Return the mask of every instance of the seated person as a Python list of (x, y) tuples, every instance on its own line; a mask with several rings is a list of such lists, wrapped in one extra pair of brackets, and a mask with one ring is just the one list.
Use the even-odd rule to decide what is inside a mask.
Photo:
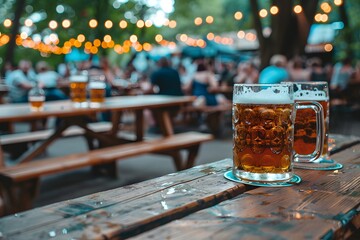
[(31, 62), (27, 60), (21, 60), (19, 63), (18, 69), (11, 72), (8, 76), (5, 81), (6, 84), (9, 88), (9, 98), (10, 102), (15, 103), (23, 103), (28, 102), (28, 91), (34, 86), (36, 79), (36, 75), (31, 66)]
[(274, 84), (279, 83), (284, 81), (288, 81), (290, 80), (290, 76), (287, 70), (286, 71), (287, 60), (285, 56), (281, 55), (274, 55), (270, 60), (270, 66), (269, 66), (265, 68), (260, 72), (259, 79), (259, 83), (262, 84)]
[(172, 68), (170, 62), (167, 58), (163, 57), (158, 61), (159, 68), (151, 74), (150, 78), (151, 82), (152, 85), (158, 88), (157, 94), (167, 95), (178, 96), (183, 96), (183, 94), (180, 77), (178, 71)]
[(207, 66), (203, 63), (199, 63), (196, 71), (192, 78), (189, 81), (185, 87), (186, 91), (187, 90), (191, 89), (191, 94), (198, 97), (199, 98), (195, 101), (195, 105), (201, 105), (214, 106), (218, 105), (218, 101), (216, 96), (217, 95), (212, 93), (208, 92), (208, 88), (211, 87), (215, 88), (218, 87), (218, 83), (213, 73), (207, 70)]
[(60, 75), (56, 72), (49, 69), (49, 67), (46, 62), (42, 61), (41, 61), (37, 63), (36, 67), (37, 73), (38, 71), (37, 78), (38, 82), (39, 80), (39, 86), (43, 88), (45, 92), (46, 101), (60, 100), (64, 100), (68, 98), (61, 90), (57, 88), (57, 83), (60, 78)]

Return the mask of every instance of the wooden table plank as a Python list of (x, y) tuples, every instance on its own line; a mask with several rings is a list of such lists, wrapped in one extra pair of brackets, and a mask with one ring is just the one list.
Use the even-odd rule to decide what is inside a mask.
[(144, 95), (140, 96), (126, 96), (106, 98), (104, 103), (98, 108), (93, 108), (89, 107), (85, 108), (76, 108), (70, 100), (44, 102), (44, 111), (38, 112), (32, 112), (28, 104), (24, 103), (16, 104), (6, 104), (0, 105), (0, 122), (7, 122), (26, 121), (40, 119), (48, 117), (67, 117), (93, 114), (101, 112), (112, 111), (141, 110), (146, 108), (157, 109), (155, 108), (177, 107), (183, 104), (191, 103), (195, 98), (191, 96), (181, 96), (149, 95)]
[[(12, 239), (21, 239), (24, 235), (29, 239), (47, 239), (51, 234), (61, 235), (66, 232), (66, 237), (80, 238), (86, 236), (92, 239), (107, 234), (111, 235), (129, 232), (136, 233), (170, 221), (215, 204), (240, 194), (245, 190), (244, 186), (225, 180), (222, 176), (224, 169), (231, 169), (232, 161), (228, 159), (219, 162), (215, 165), (211, 164), (195, 167), (189, 170), (167, 175), (163, 177), (128, 186), (121, 188), (51, 205), (0, 219), (0, 231), (2, 235)], [(101, 227), (101, 232), (97, 231)]]
[[(287, 231), (286, 225), (297, 223), (301, 223), (309, 218), (309, 228), (313, 227), (318, 221), (323, 220), (321, 214), (312, 214), (320, 203), (319, 211), (324, 209), (327, 217), (331, 212), (327, 208), (330, 203), (343, 210), (342, 214), (347, 214), (354, 205), (354, 201), (359, 202), (357, 182), (359, 172), (360, 145), (349, 147), (360, 139), (339, 136), (335, 138), (332, 151), (338, 151), (334, 158), (345, 163), (345, 169), (336, 171), (321, 171), (295, 170), (303, 178), (303, 182), (299, 186), (278, 189), (256, 188), (228, 181), (223, 178), (223, 173), (231, 168), (233, 162), (228, 159), (205, 165), (198, 166), (191, 169), (132, 185), (75, 199), (54, 204), (0, 219), (0, 233), (6, 239), (46, 239), (53, 237), (68, 239), (88, 238), (93, 239), (122, 238), (136, 235), (162, 225), (164, 226), (140, 235), (138, 237), (161, 239), (166, 236), (192, 239), (215, 235), (220, 237), (232, 237), (227, 234), (228, 228), (232, 231), (254, 231), (253, 223), (260, 222), (265, 226), (270, 225), (274, 222), (279, 224), (278, 228), (284, 227), (281, 233)], [(335, 231), (339, 226), (340, 220), (326, 219), (323, 233), (330, 226)], [(271, 235), (275, 230), (266, 227), (266, 231)], [(270, 206), (272, 202), (277, 203), (277, 207)], [(233, 201), (225, 201), (237, 196)], [(290, 201), (284, 201), (289, 196)], [(239, 239), (236, 233), (234, 239)], [(320, 231), (320, 227), (315, 228)]]
[(205, 209), (179, 220), (175, 221), (143, 234), (137, 235), (134, 239), (243, 239), (313, 239), (346, 238), (356, 229), (360, 228), (360, 216), (359, 212), (360, 202), (360, 143), (347, 150), (343, 150), (331, 157), (345, 165), (342, 170), (328, 171), (295, 170), (303, 178), (303, 182), (293, 187), (279, 188), (258, 188), (249, 191), (233, 199), (225, 201), (213, 207)]

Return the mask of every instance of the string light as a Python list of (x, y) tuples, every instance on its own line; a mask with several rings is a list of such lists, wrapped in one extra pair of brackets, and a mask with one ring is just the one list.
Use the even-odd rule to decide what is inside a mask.
[(123, 29), (125, 29), (127, 26), (128, 25), (126, 21), (125, 20), (121, 20), (119, 23), (119, 27)]
[(146, 28), (147, 27), (151, 27), (153, 24), (151, 20), (146, 20), (145, 23)]
[(327, 52), (331, 52), (333, 49), (333, 48), (332, 44), (325, 44), (324, 46), (324, 50)]
[(296, 14), (298, 14), (302, 12), (302, 7), (299, 5), (294, 6), (294, 9), (293, 9)]
[(145, 22), (142, 20), (138, 20), (136, 24), (137, 27), (139, 28), (143, 28), (145, 26)]
[(129, 42), (136, 43), (138, 41), (138, 37), (135, 35), (131, 35), (129, 39), (131, 41)]
[(55, 29), (58, 27), (58, 23), (54, 20), (52, 20), (48, 23), (50, 24), (48, 25), (50, 29), (54, 30)]
[(274, 15), (278, 14), (279, 10), (280, 9), (276, 6), (272, 6), (270, 9), (270, 13), (273, 15)]
[(337, 6), (339, 6), (343, 4), (343, 1), (341, 0), (334, 0), (334, 4)]
[(24, 23), (25, 26), (30, 27), (33, 25), (33, 21), (30, 19), (26, 19)]
[(331, 7), (329, 3), (325, 2), (323, 2), (320, 6), (321, 9), (326, 13), (330, 13), (331, 11)]
[(198, 17), (196, 19), (195, 17), (194, 24), (198, 26), (202, 24), (202, 18)]
[(105, 35), (104, 38), (104, 42), (109, 43), (112, 39), (110, 35)]
[(175, 20), (171, 20), (168, 25), (170, 29), (171, 28), (175, 28), (177, 26), (177, 22)]
[(113, 22), (110, 20), (106, 20), (104, 24), (105, 28), (109, 29), (113, 27)]
[(91, 19), (89, 22), (89, 26), (92, 28), (96, 28), (98, 24), (97, 20), (95, 19)]
[(77, 37), (77, 40), (81, 43), (85, 41), (85, 36), (83, 34), (79, 34)]
[(209, 40), (213, 40), (215, 36), (214, 33), (211, 32), (207, 34), (207, 39)]
[[(35, 36), (32, 40), (26, 32), (22, 32), (16, 39), (16, 44), (20, 43), (21, 45), (38, 50), (42, 52), (60, 54), (69, 52), (73, 46), (80, 47), (85, 41), (85, 37), (83, 34), (79, 34), (75, 40), (65, 42), (63, 47), (51, 48), (54, 44), (58, 44), (59, 42), (58, 36), (54, 34), (49, 35), (42, 43), (41, 40), (35, 41)], [(136, 35), (130, 36), (130, 45), (125, 45), (124, 41), (124, 47), (119, 44), (115, 44), (110, 35), (105, 35), (103, 41), (96, 39), (91, 43), (90, 41), (85, 48), (90, 52), (98, 51), (99, 47), (108, 48), (112, 48), (115, 52), (120, 53), (128, 52), (132, 48), (138, 51), (147, 51), (152, 45), (148, 43), (146, 45), (139, 43)], [(328, 13), (332, 12), (332, 6), (327, 2), (322, 2), (320, 7), (324, 14), (319, 13), (314, 16), (314, 20), (317, 22), (327, 22), (329, 19)], [(185, 34), (180, 34), (177, 39), (190, 45), (202, 47), (204, 45), (205, 41), (201, 39), (193, 39)], [(217, 42), (224, 44), (233, 44), (233, 39), (214, 35), (214, 34), (210, 32), (205, 36), (210, 40), (214, 40)], [(270, 14), (275, 15), (279, 13), (279, 8), (274, 5), (267, 10), (262, 8), (259, 12), (259, 16), (263, 18), (267, 17)], [(215, 19), (211, 16), (207, 16), (206, 18), (196, 17), (194, 20), (195, 25), (199, 26), (205, 22), (211, 25)], [(237, 37), (242, 39), (244, 38), (250, 41), (256, 41), (256, 35), (252, 33), (246, 33), (242, 31), (237, 32)], [(155, 40), (158, 44), (163, 45), (172, 46), (176, 43), (165, 40), (162, 35), (159, 34), (155, 36)], [(138, 28), (151, 27), (153, 24), (151, 20), (139, 20), (135, 23)], [(163, 25), (174, 29), (177, 25), (176, 21), (167, 19)], [(8, 42), (9, 36), (0, 34), (0, 44), (4, 45)], [(71, 24), (70, 20), (64, 19), (60, 24), (65, 28), (69, 28)], [(54, 20), (49, 21), (49, 28), (54, 29), (58, 28), (58, 23)], [(293, 7), (293, 11), (297, 14), (301, 13), (303, 10), (300, 4)], [(92, 28), (98, 27), (98, 22), (94, 19), (89, 20), (89, 26)], [(239, 11), (233, 14), (236, 20), (241, 20), (243, 16), (242, 12)], [(119, 28), (125, 28), (129, 25), (124, 19), (119, 22)], [(104, 24), (106, 28), (112, 28), (114, 23), (110, 20), (106, 20)], [(13, 22), (9, 19), (5, 19), (3, 23), (4, 27), (10, 27)], [(23, 22), (25, 26), (30, 27), (34, 24), (31, 19), (27, 19)], [(332, 51), (334, 46), (330, 44), (326, 44), (323, 49), (326, 51)], [(334, 4), (338, 6), (343, 4), (343, 0), (333, 0)], [(42, 44), (40, 48), (40, 43)]]
[(208, 16), (206, 17), (206, 21), (208, 24), (212, 24), (214, 20), (215, 19), (211, 16)]
[(185, 34), (181, 34), (179, 38), (181, 40), (179, 41), (186, 42), (188, 38), (189, 37)]
[(163, 40), (163, 36), (159, 34), (158, 33), (155, 37), (155, 41), (159, 43), (160, 42)]
[(259, 11), (259, 16), (263, 18), (265, 18), (268, 14), (267, 10), (265, 9), (263, 9)]
[(5, 19), (3, 23), (4, 27), (8, 28), (12, 26), (12, 21), (9, 19)]
[(238, 11), (236, 12), (235, 12), (234, 17), (236, 20), (240, 20), (244, 17), (243, 16), (242, 12)]

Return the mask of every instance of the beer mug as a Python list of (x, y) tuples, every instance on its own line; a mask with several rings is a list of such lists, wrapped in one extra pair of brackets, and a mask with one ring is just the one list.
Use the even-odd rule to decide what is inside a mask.
[(89, 85), (90, 105), (92, 107), (99, 107), (105, 100), (105, 91), (106, 85), (104, 79), (105, 81), (105, 76), (101, 75), (102, 76), (91, 76), (90, 78)]
[(36, 111), (34, 112), (42, 111), (44, 110), (45, 94), (44, 90), (39, 86), (38, 81), (33, 88), (29, 91), (28, 96), (28, 102), (30, 103), (30, 107), (31, 111)]
[(233, 175), (244, 181), (253, 182), (284, 182), (290, 180), (293, 175), (293, 164), (294, 160), (303, 157), (293, 151), (295, 111), (298, 109), (312, 109), (315, 113), (317, 117), (317, 153), (307, 161), (312, 161), (321, 155), (322, 150), (323, 136), (323, 127), (322, 109), (321, 105), (316, 102), (305, 102), (298, 104), (294, 102), (293, 87), (293, 83), (285, 83), (281, 84), (235, 84), (233, 92), (233, 112), (232, 116), (233, 132)]
[(72, 77), (71, 75), (69, 79), (70, 83), (70, 94), (71, 100), (74, 104), (75, 107), (86, 107), (87, 105), (87, 87), (88, 77), (84, 75), (73, 75)]
[[(300, 104), (305, 101), (315, 101), (322, 105), (324, 117), (324, 135), (323, 150), (321, 156), (315, 161), (325, 160), (329, 160), (328, 142), (329, 132), (329, 97), (328, 82), (294, 82), (294, 96), (295, 102)], [(304, 155), (308, 155), (308, 158), (311, 158), (311, 154), (315, 151), (316, 147), (316, 116), (314, 112), (308, 109), (302, 109), (297, 111), (295, 122), (294, 135), (294, 148), (297, 153)]]

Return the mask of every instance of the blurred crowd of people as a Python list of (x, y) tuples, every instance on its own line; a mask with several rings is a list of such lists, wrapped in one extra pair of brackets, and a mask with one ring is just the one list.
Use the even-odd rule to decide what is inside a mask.
[(353, 66), (350, 57), (333, 65), (329, 64), (324, 65), (320, 58), (308, 58), (298, 57), (288, 60), (283, 55), (274, 55), (270, 60), (270, 65), (260, 71), (258, 61), (254, 59), (240, 62), (230, 61), (219, 61), (215, 59), (198, 59), (194, 60), (177, 56), (172, 58), (162, 57), (157, 62), (147, 57), (140, 60), (141, 64), (136, 64), (137, 59), (131, 59), (123, 69), (114, 63), (110, 64), (109, 60), (105, 57), (101, 57), (95, 61), (93, 58), (77, 63), (64, 63), (59, 65), (56, 70), (51, 69), (46, 61), (37, 62), (34, 70), (32, 61), (21, 60), (16, 68), (7, 67), (5, 74), (5, 83), (9, 88), (9, 102), (18, 103), (27, 102), (27, 92), (37, 83), (46, 91), (46, 101), (67, 99), (68, 95), (60, 89), (61, 83), (67, 80), (69, 76), (76, 74), (101, 75), (107, 85), (106, 96), (129, 94), (126, 89), (132, 86), (136, 94), (197, 95), (196, 105), (206, 105), (210, 106), (229, 103), (232, 99), (219, 91), (213, 91), (226, 86), (230, 87), (237, 83), (278, 83), (284, 81), (328, 81), (333, 97), (341, 97), (351, 83), (360, 83), (360, 62)]

